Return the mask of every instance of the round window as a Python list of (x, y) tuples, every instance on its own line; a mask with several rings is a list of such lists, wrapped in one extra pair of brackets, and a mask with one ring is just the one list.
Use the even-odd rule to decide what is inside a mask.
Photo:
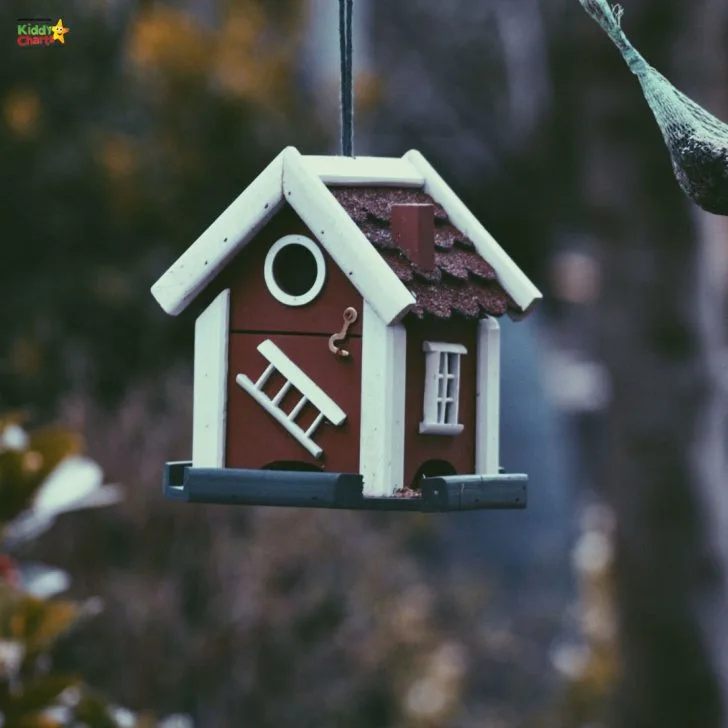
[(310, 239), (300, 235), (289, 235), (278, 240), (269, 250), (265, 260), (264, 273), (266, 283), (271, 294), (283, 304), (291, 306), (302, 306), (314, 300), (322, 290), (326, 275), (325, 261), (321, 249)]

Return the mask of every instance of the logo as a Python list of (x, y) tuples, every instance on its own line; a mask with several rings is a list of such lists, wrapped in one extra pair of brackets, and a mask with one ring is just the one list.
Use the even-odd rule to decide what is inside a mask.
[(19, 47), (34, 46), (47, 46), (58, 43), (65, 45), (65, 35), (69, 32), (69, 28), (64, 26), (62, 19), (59, 19), (53, 26), (51, 18), (39, 19), (19, 19), (17, 22), (17, 43)]

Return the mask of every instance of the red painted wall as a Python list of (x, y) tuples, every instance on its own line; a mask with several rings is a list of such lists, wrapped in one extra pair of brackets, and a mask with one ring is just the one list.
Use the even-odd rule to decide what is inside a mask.
[[(327, 277), (322, 291), (314, 301), (302, 307), (291, 307), (278, 302), (269, 292), (264, 279), (264, 260), (269, 249), (281, 237), (292, 234), (304, 235), (316, 241), (315, 237), (287, 204), (238, 256), (215, 284), (218, 290), (229, 286), (231, 290), (231, 310), (228, 379), (228, 409), (226, 439), (226, 467), (258, 469), (275, 461), (287, 460), (316, 465), (330, 472), (359, 472), (362, 298), (325, 250), (321, 247), (327, 266)], [(255, 348), (265, 339), (270, 339), (331, 397), (347, 415), (346, 423), (338, 427), (323, 422), (312, 438), (324, 451), (324, 457), (318, 461), (234, 381), (240, 372), (255, 382), (269, 363)], [(342, 327), (344, 309), (351, 306), (357, 310), (359, 318), (349, 330), (350, 336), (342, 346), (350, 351), (349, 359), (342, 359), (329, 352), (328, 338)], [(308, 404), (296, 421), (305, 431), (317, 412)], [(281, 403), (288, 414), (301, 396), (292, 388)], [(284, 380), (276, 374), (264, 389), (271, 398), (279, 390)]]
[[(268, 291), (263, 274), (265, 256), (271, 245), (286, 234), (303, 234), (315, 241), (315, 237), (290, 207), (286, 205), (236, 258), (212, 286), (211, 294), (229, 286), (231, 290), (231, 305), (226, 446), (226, 467), (258, 469), (274, 461), (286, 460), (316, 465), (330, 472), (358, 472), (361, 394), (361, 332), (362, 298), (342, 271), (322, 248), (327, 267), (326, 284), (316, 300), (303, 307), (289, 307), (277, 301)], [(475, 459), (475, 414), (477, 321), (422, 322), (414, 319), (408, 322), (405, 436), (405, 483), (410, 484), (419, 468), (428, 460), (445, 460), (460, 474), (474, 473)], [(324, 449), (324, 456), (319, 462), (234, 381), (239, 372), (256, 381), (268, 363), (255, 347), (266, 339), (271, 339), (347, 413), (347, 421), (339, 428), (323, 423), (312, 438)], [(418, 434), (423, 409), (425, 362), (422, 344), (425, 340), (461, 343), (469, 350), (461, 359), (460, 421), (465, 427), (463, 433), (454, 437)], [(328, 337), (342, 327), (344, 309), (352, 305), (360, 315), (345, 345), (351, 352), (351, 358), (343, 361), (328, 350)], [(315, 411), (308, 405), (297, 421), (305, 429), (315, 416)], [(300, 396), (292, 389), (282, 403), (284, 411), (289, 412)], [(278, 376), (269, 381), (265, 391), (273, 397), (283, 383)]]
[[(289, 460), (318, 465), (331, 472), (359, 472), (360, 401), (361, 371), (361, 338), (348, 341), (351, 355), (346, 361), (336, 357), (329, 351), (327, 337), (253, 333), (230, 335), (228, 389), (228, 412), (226, 442), (226, 467), (259, 469), (274, 461)], [(242, 373), (255, 382), (269, 364), (255, 348), (265, 339), (270, 339), (332, 398), (347, 415), (345, 423), (339, 427), (323, 422), (312, 438), (324, 451), (324, 457), (318, 461), (261, 406), (234, 381), (237, 374)], [(308, 403), (296, 421), (305, 431), (318, 412)], [(272, 398), (281, 389), (284, 379), (276, 373), (263, 390)], [(292, 387), (281, 403), (287, 414), (302, 396)]]
[[(424, 323), (417, 320), (407, 322), (407, 364), (405, 434), (405, 484), (410, 485), (422, 464), (429, 460), (444, 460), (451, 464), (458, 474), (473, 474), (475, 467), (475, 413), (477, 334), (477, 322), (456, 320), (445, 322)], [(459, 411), (459, 420), (464, 426), (463, 432), (456, 436), (447, 436), (419, 434), (419, 425), (423, 417), (425, 366), (425, 355), (421, 348), (425, 340), (463, 344), (469, 352), (461, 357), (461, 377)]]
[(269, 223), (240, 253), (220, 278), (220, 288), (231, 287), (231, 331), (259, 331), (315, 333), (330, 335), (340, 329), (343, 323), (343, 311), (349, 306), (356, 308), (360, 319), (349, 329), (350, 335), (361, 335), (362, 297), (326, 251), (320, 246), (326, 261), (327, 275), (323, 290), (316, 299), (306, 306), (292, 307), (280, 303), (268, 292), (263, 273), (265, 256), (272, 245), (283, 236), (293, 234), (305, 235), (316, 242), (316, 238), (288, 204)]

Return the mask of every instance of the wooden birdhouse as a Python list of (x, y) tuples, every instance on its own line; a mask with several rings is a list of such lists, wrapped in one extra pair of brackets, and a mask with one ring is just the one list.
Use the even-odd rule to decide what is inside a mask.
[(176, 316), (192, 305), (199, 312), (195, 327), (193, 441), (192, 462), (168, 464), (165, 477), (166, 495), (187, 501), (333, 507), (441, 510), (525, 506), (526, 475), (505, 475), (499, 465), (499, 316), (523, 317), (542, 295), (418, 151), (397, 158), (305, 156), (287, 147), (153, 285), (152, 294), (167, 313)]

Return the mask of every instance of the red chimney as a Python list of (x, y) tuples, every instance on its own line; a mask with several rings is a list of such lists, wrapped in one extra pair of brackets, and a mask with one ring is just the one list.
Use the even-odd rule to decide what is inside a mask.
[(425, 271), (431, 271), (435, 268), (434, 245), (434, 205), (415, 203), (411, 204), (396, 204), (392, 206), (391, 224), (392, 228), (392, 238), (395, 245), (401, 249), (416, 266)]

